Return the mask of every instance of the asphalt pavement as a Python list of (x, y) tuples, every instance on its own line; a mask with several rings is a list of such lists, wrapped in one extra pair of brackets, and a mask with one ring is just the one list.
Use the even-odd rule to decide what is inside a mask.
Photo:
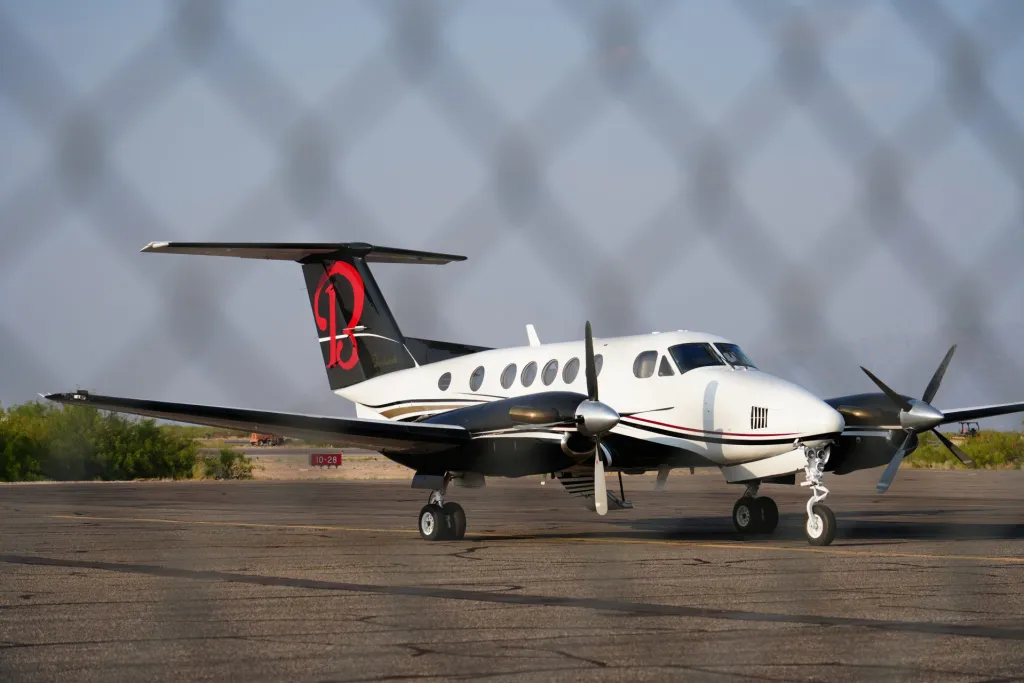
[(739, 537), (728, 517), (740, 489), (713, 475), (674, 474), (664, 492), (654, 492), (652, 477), (625, 477), (626, 494), (637, 507), (598, 518), (550, 482), (489, 480), (486, 489), (450, 488), (448, 497), (466, 507), (469, 530), (461, 542), (425, 542), (416, 533), (415, 519), (427, 496), (404, 481), (105, 483), (0, 486), (0, 681), (429, 681), (434, 680), (543, 681), (702, 680), (1024, 681), (1024, 472), (947, 472), (903, 469), (887, 495), (873, 493), (878, 471), (825, 479), (841, 529), (834, 546), (810, 548), (800, 531), (806, 488), (765, 485), (782, 510), (781, 526), (773, 537)]

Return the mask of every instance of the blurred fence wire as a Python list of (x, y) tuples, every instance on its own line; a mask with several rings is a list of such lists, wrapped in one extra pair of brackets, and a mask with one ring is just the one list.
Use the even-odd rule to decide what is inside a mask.
[[(445, 29), (465, 8), (465, 3), (366, 2), (390, 29), (378, 49), (311, 106), (269, 66), (260, 45), (245, 41), (226, 19), (238, 6), (207, 0), (169, 4), (164, 27), (87, 94), (72, 88), (61, 68), (0, 8), (0, 100), (49, 145), (49, 164), (5, 194), (0, 207), (0, 279), (5, 297), (18, 296), (19, 286), (2, 275), (27, 254), (59, 237), (65, 215), (78, 215), (112, 255), (134, 273), (144, 274), (133, 247), (175, 232), (110, 158), (118, 139), (154, 116), (185, 80), (197, 75), (229, 105), (240, 126), (256, 132), (276, 153), (275, 192), (285, 192), (292, 215), (335, 237), (338, 225), (359, 226), (352, 238), (402, 246), (428, 246), (477, 255), (498, 248), (497, 230), (516, 230), (550, 277), (606, 323), (604, 333), (642, 332), (654, 328), (643, 304), (647, 289), (674, 269), (690, 267), (685, 249), (650, 249), (650, 245), (679, 245), (682, 215), (689, 244), (711, 244), (733, 265), (727, 276), (747, 280), (757, 300), (747, 303), (773, 311), (763, 336), (783, 353), (813, 345), (831, 350), (826, 362), (854, 369), (863, 361), (850, 341), (851, 332), (824, 319), (833, 294), (851, 283), (878, 249), (909, 271), (952, 329), (970, 330), (986, 361), (971, 368), (985, 387), (1008, 388), (1021, 377), (1021, 360), (988, 339), (995, 288), (1017, 281), (1024, 244), (1024, 200), (984, 248), (985, 279), (958, 262), (906, 195), (906, 188), (962, 130), (969, 130), (997, 173), (1024, 199), (1024, 129), (986, 83), (990, 67), (1022, 44), (1024, 4), (1012, 1), (977, 4), (976, 12), (953, 14), (939, 2), (896, 2), (891, 5), (905, 28), (903, 39), (922, 47), (938, 73), (932, 88), (893, 131), (881, 133), (827, 62), (831, 48), (873, 3), (734, 2), (730, 6), (774, 46), (771, 63), (713, 120), (662, 69), (644, 56), (646, 36), (679, 2), (562, 2), (555, 5), (587, 37), (589, 58), (563, 74), (533, 109), (513, 117), (446, 40)], [(411, 239), (373, 216), (339, 170), (353, 142), (369, 135), (414, 88), (487, 171), (477, 194), (437, 231)], [(680, 169), (676, 197), (655, 214), (632, 226), (626, 248), (606, 250), (588, 238), (588, 228), (552, 190), (545, 172), (613, 106), (622, 106)], [(139, 279), (166, 323), (122, 340), (99, 362), (104, 374), (136, 368), (160, 343), (220, 384), (236, 383), (246, 368), (261, 368), (259, 382), (292, 397), (311, 392), (257, 347), (226, 342), (251, 335), (220, 308), (239, 284), (221, 283), (216, 297), (205, 296), (211, 283), (187, 267), (164, 279)], [(771, 141), (796, 107), (855, 178), (854, 200), (803, 255), (789, 253), (735, 185), (751, 160)], [(39, 386), (63, 386), (16, 321), (0, 316), (0, 348), (5, 366)], [(225, 220), (203, 232), (206, 241), (247, 239), (247, 226), (270, 210), (267, 187), (259, 187)], [(446, 319), (436, 300), (413, 291), (421, 319)], [(198, 335), (174, 334), (175, 320), (215, 320)], [(147, 368), (147, 383), (165, 381), (175, 374), (175, 360)], [(472, 259), (457, 275), (469, 285), (485, 275)], [(231, 363), (207, 351), (230, 347)]]

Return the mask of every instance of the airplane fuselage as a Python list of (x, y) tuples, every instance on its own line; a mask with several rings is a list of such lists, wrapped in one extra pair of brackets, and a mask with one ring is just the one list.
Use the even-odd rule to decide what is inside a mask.
[[(621, 414), (631, 412), (608, 434), (609, 445), (615, 452), (613, 469), (645, 468), (645, 461), (665, 460), (666, 450), (673, 451), (678, 466), (726, 466), (770, 457), (794, 450), (794, 442), (814, 446), (830, 442), (843, 431), (843, 418), (836, 410), (805, 389), (747, 365), (746, 357), (733, 355), (734, 345), (723, 337), (680, 331), (595, 340), (595, 352), (600, 358), (601, 399)], [(358, 416), (392, 420), (440, 422), (439, 416), (487, 403), (515, 404), (514, 399), (552, 391), (587, 393), (582, 363), (584, 349), (582, 341), (489, 350), (381, 376), (335, 392), (357, 404)], [(475, 437), (479, 450), (526, 449), (525, 441), (556, 446), (563, 440), (566, 429), (531, 429), (501, 422)], [(519, 464), (504, 458), (501, 474), (520, 464), (530, 470), (520, 474), (550, 471), (552, 466), (521, 451)], [(482, 442), (503, 440), (501, 445)], [(531, 468), (525, 463), (538, 460)]]

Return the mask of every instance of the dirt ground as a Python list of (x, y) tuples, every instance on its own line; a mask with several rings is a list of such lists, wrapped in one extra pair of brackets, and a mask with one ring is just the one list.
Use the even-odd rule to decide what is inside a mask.
[(389, 460), (382, 455), (366, 452), (344, 453), (341, 467), (310, 467), (308, 456), (286, 455), (278, 455), (271, 452), (261, 453), (246, 452), (255, 465), (253, 473), (255, 479), (260, 480), (378, 480), (411, 479), (413, 474), (411, 470)]

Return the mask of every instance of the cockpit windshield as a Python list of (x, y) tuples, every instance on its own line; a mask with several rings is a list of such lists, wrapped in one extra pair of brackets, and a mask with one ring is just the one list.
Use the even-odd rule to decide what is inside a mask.
[(673, 346), (668, 349), (681, 374), (700, 367), (725, 365), (709, 344), (705, 343), (687, 343)]
[(746, 355), (736, 344), (726, 343), (716, 343), (715, 346), (729, 364), (735, 367), (747, 367), (756, 369), (756, 367)]

